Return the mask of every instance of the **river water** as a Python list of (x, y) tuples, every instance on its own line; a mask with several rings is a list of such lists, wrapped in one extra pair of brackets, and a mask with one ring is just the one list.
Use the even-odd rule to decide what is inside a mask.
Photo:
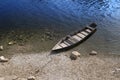
[(98, 24), (97, 29), (98, 29), (96, 33), (89, 39), (84, 43), (78, 47), (79, 49), (84, 50), (93, 50), (93, 49), (103, 53), (118, 54), (120, 54), (120, 0), (0, 0), (0, 28), (5, 30), (10, 29), (14, 27), (15, 28), (21, 27), (25, 27), (29, 29), (29, 27), (35, 28), (40, 27), (46, 27), (46, 28), (50, 26), (53, 28), (55, 28), (62, 31), (67, 34), (68, 33), (72, 31), (72, 32), (76, 30), (81, 29), (85, 26), (84, 25), (90, 24), (91, 22), (95, 22)]

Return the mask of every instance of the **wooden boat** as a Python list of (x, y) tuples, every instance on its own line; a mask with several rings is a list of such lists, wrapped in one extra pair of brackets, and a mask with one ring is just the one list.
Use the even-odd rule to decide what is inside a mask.
[(71, 34), (62, 39), (53, 47), (52, 51), (56, 51), (69, 49), (75, 46), (75, 45), (79, 45), (77, 44), (81, 43), (91, 36), (96, 30), (96, 26), (98, 26), (94, 23), (93, 23), (89, 25), (84, 28), (83, 29), (73, 33), (74, 34)]

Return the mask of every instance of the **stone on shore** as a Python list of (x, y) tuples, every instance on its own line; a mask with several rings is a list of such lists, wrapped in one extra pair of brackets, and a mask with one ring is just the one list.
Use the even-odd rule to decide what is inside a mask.
[(76, 60), (79, 56), (80, 58), (80, 53), (76, 51), (73, 51), (70, 56), (71, 59), (74, 60)]
[(15, 41), (12, 41), (8, 42), (8, 45), (12, 45), (16, 43)]
[(112, 73), (120, 73), (120, 68), (116, 68), (113, 72), (112, 70)]
[(0, 62), (8, 62), (8, 59), (3, 56), (0, 56)]
[(88, 54), (92, 55), (96, 55), (99, 54), (95, 51), (92, 51)]
[(0, 51), (4, 51), (2, 50), (4, 49), (2, 45), (0, 47)]
[(30, 76), (26, 79), (29, 80), (35, 80), (35, 77), (34, 76)]

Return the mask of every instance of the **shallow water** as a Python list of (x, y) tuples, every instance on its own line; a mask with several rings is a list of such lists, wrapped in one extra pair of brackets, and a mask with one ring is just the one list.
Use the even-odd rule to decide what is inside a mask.
[[(29, 30), (29, 28), (37, 29), (38, 27), (42, 27), (46, 28), (51, 27), (52, 29), (50, 30), (54, 30), (54, 28), (66, 34), (70, 33), (72, 30), (72, 32), (78, 29), (80, 29), (84, 27), (84, 25), (89, 24), (92, 22), (96, 22), (98, 25), (98, 31), (88, 40), (84, 43), (80, 45), (77, 49), (85, 51), (96, 50), (100, 52), (105, 53), (120, 54), (120, 41), (120, 21), (120, 0), (0, 0), (0, 26), (1, 30), (0, 31), (4, 30), (8, 30), (17, 28), (21, 27), (25, 28)], [(54, 46), (52, 45), (51, 45), (52, 47)]]

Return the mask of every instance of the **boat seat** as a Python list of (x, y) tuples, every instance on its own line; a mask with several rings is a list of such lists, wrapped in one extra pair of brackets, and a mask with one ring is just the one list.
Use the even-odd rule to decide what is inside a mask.
[(85, 38), (86, 36), (80, 33), (77, 34), (77, 35), (82, 38)]
[(72, 41), (70, 42), (75, 42), (75, 43), (79, 41), (79, 40), (76, 39), (71, 36), (67, 36), (70, 38), (68, 40)]
[(73, 37), (73, 38), (79, 41), (83, 39), (81, 38), (76, 35), (75, 35), (71, 37)]
[(69, 38), (71, 39), (67, 39), (73, 43), (76, 43), (78, 41), (74, 41), (76, 40)]
[(62, 47), (66, 47), (68, 46), (64, 43), (61, 43), (60, 46)]
[(86, 36), (89, 34), (84, 31), (80, 32)]
[(88, 33), (93, 32), (89, 29), (86, 29), (86, 30)]
[(65, 41), (62, 43), (64, 43), (69, 46), (70, 44), (71, 46), (71, 44)]
[(64, 41), (70, 44), (70, 45), (75, 44), (69, 40)]

